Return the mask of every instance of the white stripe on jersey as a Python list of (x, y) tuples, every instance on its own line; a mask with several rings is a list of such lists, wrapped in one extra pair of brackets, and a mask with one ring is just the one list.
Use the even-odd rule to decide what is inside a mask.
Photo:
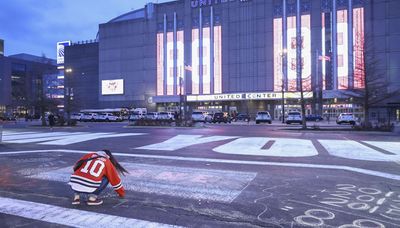
[(74, 174), (70, 176), (72, 177), (70, 178), (74, 178), (81, 179), (83, 181), (94, 184), (99, 184), (102, 182), (100, 181), (95, 181), (81, 176), (75, 175)]

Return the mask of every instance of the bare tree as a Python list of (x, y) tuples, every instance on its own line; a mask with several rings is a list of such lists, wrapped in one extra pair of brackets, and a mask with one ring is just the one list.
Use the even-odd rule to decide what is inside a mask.
[(45, 116), (46, 111), (51, 111), (55, 110), (58, 104), (58, 102), (54, 100), (50, 99), (46, 97), (44, 89), (46, 84), (44, 79), (45, 75), (51, 71), (52, 70), (48, 69), (48, 65), (50, 64), (50, 60), (43, 54), (42, 55), (41, 63), (47, 65), (42, 67), (38, 75), (37, 76), (38, 82), (37, 86), (38, 91), (37, 98), (33, 101), (33, 105), (38, 108), (39, 107), (42, 124), (42, 126), (47, 126)]
[(367, 128), (371, 126), (369, 113), (371, 108), (381, 105), (388, 99), (400, 94), (399, 91), (389, 91), (389, 83), (384, 72), (379, 67), (381, 60), (377, 58), (374, 52), (374, 47), (368, 41), (362, 45), (356, 47), (355, 52), (360, 54), (356, 54), (356, 58), (357, 60), (355, 64), (354, 75), (354, 88), (343, 90), (342, 93), (347, 96), (352, 98), (354, 102), (362, 104), (363, 108), (364, 121), (362, 122), (362, 126)]

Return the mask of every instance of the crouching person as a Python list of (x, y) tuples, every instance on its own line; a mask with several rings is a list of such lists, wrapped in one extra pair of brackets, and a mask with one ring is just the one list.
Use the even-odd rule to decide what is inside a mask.
[(74, 166), (74, 172), (70, 178), (69, 184), (74, 191), (74, 198), (72, 204), (76, 205), (80, 204), (80, 194), (89, 194), (87, 205), (100, 205), (104, 202), (97, 196), (106, 188), (109, 182), (122, 199), (125, 195), (125, 191), (120, 178), (119, 174), (125, 175), (125, 173), (128, 173), (117, 161), (109, 150), (104, 150), (96, 152), (89, 153), (82, 157)]

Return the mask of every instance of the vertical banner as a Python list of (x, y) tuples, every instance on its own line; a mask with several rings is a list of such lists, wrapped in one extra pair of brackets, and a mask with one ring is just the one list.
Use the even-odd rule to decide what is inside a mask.
[(302, 74), (301, 78), (302, 78), (303, 91), (311, 91), (311, 55), (312, 57), (311, 48), (311, 26), (310, 15), (303, 15), (301, 16), (301, 20), (302, 48)]
[(173, 32), (168, 32), (167, 35), (167, 83), (167, 91), (166, 95), (173, 95), (174, 77), (174, 45)]
[(341, 10), (337, 11), (337, 59), (338, 85), (338, 89), (348, 89), (348, 41), (347, 43), (348, 37), (348, 33), (347, 14), (347, 10)]
[(364, 53), (365, 49), (364, 44), (364, 8), (357, 8), (353, 10), (353, 47), (354, 79), (354, 88), (365, 88), (365, 74)]
[[(325, 13), (323, 13), (321, 14), (322, 22), (322, 26), (321, 33), (322, 31), (321, 38), (321, 49), (322, 47), (321, 54), (322, 56), (326, 56), (326, 47), (325, 43), (326, 41), (326, 37), (325, 32), (326, 34), (325, 21)], [(326, 88), (326, 63), (325, 61), (321, 61), (321, 65), (322, 81), (322, 85), (324, 91)]]
[(164, 44), (163, 33), (158, 33), (157, 36), (157, 94), (158, 96), (163, 95), (164, 95), (164, 79), (163, 75), (164, 69), (164, 63), (163, 65), (164, 59)]
[(283, 69), (283, 63), (282, 52), (283, 48), (282, 37), (282, 18), (274, 18), (273, 23), (273, 30), (274, 56), (274, 91), (281, 91), (282, 89)]
[(222, 93), (222, 50), (221, 52), (222, 45), (221, 38), (222, 40), (221, 33), (221, 27), (220, 25), (218, 26), (214, 26), (214, 93), (217, 94)]
[(200, 56), (199, 49), (199, 29), (192, 29), (192, 94), (199, 94), (199, 60)]
[(287, 70), (288, 86), (288, 91), (296, 91), (297, 89), (297, 80), (296, 63), (296, 59), (297, 55), (296, 50), (296, 18), (295, 16), (291, 16), (287, 18), (287, 60), (288, 72)]
[(185, 88), (183, 83), (185, 79), (184, 78), (184, 32), (182, 31), (177, 31), (177, 75), (178, 73), (177, 82), (177, 87), (176, 91), (178, 91), (177, 94), (183, 93), (182, 94), (186, 93), (184, 91)]
[(210, 27), (204, 27), (203, 30), (203, 48), (202, 46), (203, 52), (203, 72), (202, 70), (203, 76), (203, 94), (210, 94), (210, 76), (211, 78), (210, 71), (210, 45)]

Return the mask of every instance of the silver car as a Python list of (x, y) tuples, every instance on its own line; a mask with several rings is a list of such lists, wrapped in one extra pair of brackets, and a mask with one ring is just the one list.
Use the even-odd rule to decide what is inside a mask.
[(257, 113), (256, 117), (255, 121), (256, 119), (256, 124), (258, 124), (264, 122), (271, 124), (272, 123), (272, 119), (269, 112), (267, 111), (261, 111)]

